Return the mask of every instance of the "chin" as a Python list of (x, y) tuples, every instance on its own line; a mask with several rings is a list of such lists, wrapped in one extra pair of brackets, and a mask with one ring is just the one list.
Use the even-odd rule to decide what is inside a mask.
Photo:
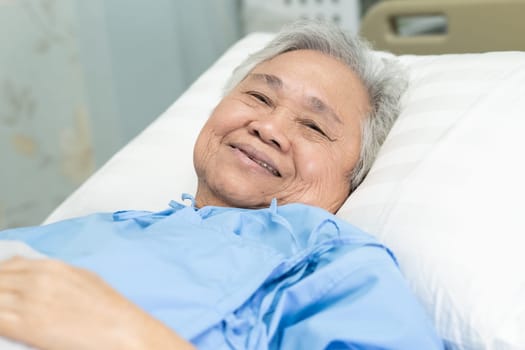
[[(252, 184), (244, 184), (240, 181), (237, 181), (230, 179), (230, 181), (221, 181), (220, 183), (210, 184), (210, 192), (215, 199), (215, 203), (222, 203), (222, 206), (241, 208), (259, 208), (264, 207), (265, 200), (261, 200), (261, 193), (254, 188)], [(271, 199), (267, 202), (269, 207)], [(234, 189), (232, 190), (225, 190), (227, 189)]]
[(231, 207), (243, 208), (256, 209), (265, 208), (269, 207), (271, 203), (271, 199), (267, 200), (268, 201), (262, 200), (255, 201), (252, 199), (257, 198), (255, 194), (249, 198), (249, 193), (243, 193), (242, 196), (236, 196), (228, 198), (228, 202)]

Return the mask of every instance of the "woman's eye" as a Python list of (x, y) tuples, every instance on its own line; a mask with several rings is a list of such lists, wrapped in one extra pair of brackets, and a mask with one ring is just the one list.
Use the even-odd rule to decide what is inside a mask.
[(311, 121), (305, 121), (304, 124), (307, 127), (323, 135), (323, 136), (327, 136), (326, 135), (322, 129), (315, 123)]
[(268, 97), (263, 94), (256, 92), (251, 91), (247, 93), (256, 99), (261, 102), (269, 106), (273, 105), (272, 104), (271, 101)]

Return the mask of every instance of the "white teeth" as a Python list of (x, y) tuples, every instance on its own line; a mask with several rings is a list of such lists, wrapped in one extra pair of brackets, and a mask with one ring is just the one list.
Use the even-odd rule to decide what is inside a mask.
[(249, 158), (251, 159), (258, 164), (271, 172), (273, 175), (278, 176), (279, 176), (279, 173), (272, 167), (266, 163), (258, 160), (251, 157)]

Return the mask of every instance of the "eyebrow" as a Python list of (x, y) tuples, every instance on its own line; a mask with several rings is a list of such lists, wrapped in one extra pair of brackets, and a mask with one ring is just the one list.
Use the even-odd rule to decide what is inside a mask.
[(250, 73), (247, 78), (252, 78), (255, 80), (261, 81), (268, 85), (270, 87), (274, 89), (278, 90), (283, 88), (283, 84), (282, 80), (278, 77), (274, 75), (257, 73)]
[[(314, 96), (310, 96), (306, 98), (308, 109), (314, 112), (326, 115), (337, 122), (337, 123), (342, 124), (342, 120), (333, 109), (320, 99)], [(250, 73), (247, 78), (256, 80), (261, 81), (267, 85), (271, 88), (275, 90), (282, 90), (284, 85), (281, 79), (276, 76), (271, 74), (255, 73)]]

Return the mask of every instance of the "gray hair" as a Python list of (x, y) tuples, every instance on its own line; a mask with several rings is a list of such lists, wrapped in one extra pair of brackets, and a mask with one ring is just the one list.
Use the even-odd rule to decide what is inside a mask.
[(360, 79), (368, 92), (370, 109), (361, 126), (362, 139), (359, 159), (349, 175), (350, 186), (351, 192), (361, 183), (368, 172), (380, 148), (397, 117), (400, 110), (399, 100), (407, 85), (405, 72), (395, 60), (381, 57), (378, 53), (374, 53), (366, 41), (356, 36), (350, 36), (338, 27), (328, 23), (316, 21), (300, 20), (284, 27), (271, 42), (262, 49), (251, 55), (235, 69), (225, 88), (225, 93), (229, 92), (242, 81), (255, 66), (283, 53), (296, 50), (315, 50), (335, 58), (347, 65)]

